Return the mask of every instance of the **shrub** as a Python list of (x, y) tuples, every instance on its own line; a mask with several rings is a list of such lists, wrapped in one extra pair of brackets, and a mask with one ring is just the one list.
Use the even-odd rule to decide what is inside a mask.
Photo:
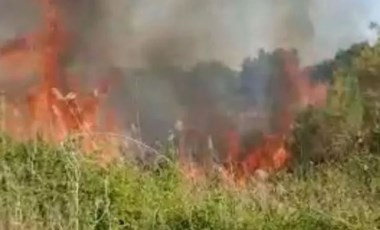
[(327, 161), (334, 161), (341, 160), (348, 156), (349, 154), (354, 153), (358, 143), (357, 134), (358, 131), (349, 127), (345, 122), (343, 117), (339, 115), (333, 114), (326, 110), (310, 108), (300, 114), (299, 115), (294, 125), (293, 134), (290, 138), (290, 146), (294, 159), (294, 163), (304, 169), (314, 163), (318, 163)]
[(110, 165), (106, 168), (100, 168), (88, 158), (83, 157), (71, 145), (59, 146), (52, 146), (42, 142), (17, 143), (8, 138), (0, 137), (0, 229), (160, 229), (329, 229), (376, 229), (380, 211), (379, 182), (380, 157), (375, 156), (359, 158), (333, 165), (325, 164), (315, 168), (307, 177), (300, 178), (290, 174), (279, 175), (264, 184), (249, 184), (244, 188), (236, 187), (219, 182), (209, 181), (195, 183), (184, 178), (175, 161), (167, 164), (161, 169), (146, 169), (130, 162), (121, 162)]

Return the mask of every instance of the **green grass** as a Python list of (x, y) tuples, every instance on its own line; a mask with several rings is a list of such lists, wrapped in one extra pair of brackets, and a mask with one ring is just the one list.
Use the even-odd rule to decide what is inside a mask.
[(380, 229), (380, 156), (368, 155), (353, 157), (345, 162), (320, 165), (314, 167), (304, 175), (282, 173), (266, 182), (256, 182), (244, 189), (237, 189), (232, 186), (212, 180), (196, 183), (188, 181), (182, 177), (176, 163), (172, 162), (160, 169), (143, 170), (132, 163), (123, 162), (113, 165), (108, 169), (98, 167), (89, 159), (82, 157), (75, 149), (68, 146), (52, 146), (38, 141), (22, 144), (3, 137), (0, 140), (0, 229), (152, 229), (263, 229), (267, 230), (282, 229), (296, 230), (313, 229)]

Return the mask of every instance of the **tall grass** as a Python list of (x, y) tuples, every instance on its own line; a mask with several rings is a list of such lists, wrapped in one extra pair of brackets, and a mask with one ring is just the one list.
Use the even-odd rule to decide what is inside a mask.
[(354, 157), (343, 163), (319, 165), (308, 171), (308, 175), (301, 175), (282, 173), (266, 182), (257, 180), (245, 188), (238, 188), (212, 179), (196, 182), (187, 180), (181, 174), (176, 162), (170, 162), (163, 167), (144, 170), (130, 162), (120, 162), (105, 168), (98, 167), (90, 158), (85, 158), (68, 144), (61, 146), (52, 146), (43, 142), (17, 143), (2, 135), (0, 139), (0, 229), (160, 229), (380, 229), (380, 156), (369, 155), (358, 158)]

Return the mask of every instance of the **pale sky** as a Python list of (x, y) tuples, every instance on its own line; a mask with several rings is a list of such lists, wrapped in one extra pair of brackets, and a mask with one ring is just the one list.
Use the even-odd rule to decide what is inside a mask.
[[(313, 62), (326, 58), (332, 57), (338, 49), (344, 49), (354, 43), (373, 38), (375, 34), (368, 29), (370, 21), (380, 22), (380, 0), (203, 0), (199, 1), (191, 0), (140, 0), (136, 1), (128, 0), (108, 0), (103, 2), (109, 10), (108, 16), (103, 16), (106, 22), (100, 29), (100, 34), (107, 34), (112, 41), (107, 43), (107, 48), (114, 57), (114, 63), (121, 66), (145, 61), (144, 53), (157, 43), (163, 47), (161, 51), (166, 52), (165, 45), (170, 49), (169, 54), (174, 50), (179, 53), (179, 59), (194, 61), (214, 59), (222, 61), (234, 67), (239, 66), (244, 58), (248, 56), (256, 56), (258, 48), (272, 49), (277, 46), (275, 24), (276, 9), (279, 5), (291, 2), (292, 10), (296, 14), (306, 15), (304, 7), (306, 1), (311, 5), (310, 18), (314, 31), (311, 42), (314, 52), (303, 55), (304, 59)], [(37, 7), (34, 1), (16, 0), (0, 0), (0, 41), (20, 35), (30, 30)], [(187, 45), (190, 40), (191, 47), (173, 47)], [(93, 37), (94, 42), (98, 37)], [(95, 47), (99, 47), (96, 42)]]
[[(259, 48), (264, 48), (268, 50), (275, 48), (278, 44), (273, 25), (277, 23), (274, 18), (280, 4), (292, 2), (293, 12), (307, 15), (303, 6), (305, 1), (309, 1), (310, 7), (310, 19), (314, 28), (313, 41), (310, 41), (314, 51), (305, 53), (302, 58), (309, 62), (316, 62), (322, 59), (333, 57), (337, 50), (347, 48), (354, 43), (373, 38), (375, 34), (369, 30), (369, 22), (374, 21), (380, 22), (380, 0), (203, 0), (200, 8), (193, 0), (163, 0), (159, 1), (139, 0), (133, 12), (133, 32), (125, 27), (121, 28), (118, 24), (113, 23), (113, 21), (123, 22), (124, 18), (123, 7), (117, 7), (119, 4), (111, 4), (115, 9), (113, 16), (118, 19), (111, 21), (117, 49), (115, 53), (119, 53), (117, 60), (123, 63), (131, 63), (138, 59), (139, 55), (149, 41), (157, 41), (156, 34), (163, 35), (161, 31), (168, 31), (193, 39), (196, 43), (192, 50), (195, 59), (215, 59), (220, 60), (232, 66), (238, 67), (241, 63), (243, 58), (256, 55)], [(109, 2), (118, 2), (122, 5), (125, 0), (109, 0)], [(132, 41), (127, 46), (123, 46), (126, 40)]]

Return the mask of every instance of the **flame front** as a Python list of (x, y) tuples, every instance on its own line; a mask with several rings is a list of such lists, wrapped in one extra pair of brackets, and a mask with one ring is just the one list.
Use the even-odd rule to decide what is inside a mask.
[(230, 175), (232, 171), (235, 178), (240, 185), (245, 184), (246, 179), (257, 171), (262, 170), (270, 173), (286, 168), (292, 157), (291, 153), (286, 147), (286, 139), (291, 133), (291, 128), (294, 121), (296, 113), (295, 108), (304, 108), (310, 105), (318, 107), (324, 106), (327, 98), (327, 85), (321, 83), (313, 84), (311, 81), (307, 71), (300, 68), (297, 60), (290, 51), (282, 51), (281, 56), (283, 63), (284, 73), (282, 77), (284, 78), (284, 93), (282, 94), (281, 113), (278, 117), (280, 126), (279, 130), (273, 134), (264, 136), (260, 144), (255, 146), (248, 150), (244, 150), (240, 148), (241, 139), (237, 133), (228, 136), (227, 141), (229, 144), (229, 157), (228, 159), (233, 167), (229, 169)]
[[(23, 140), (33, 138), (39, 135), (45, 140), (53, 142), (60, 142), (70, 135), (79, 133), (84, 134), (94, 133), (101, 128), (99, 124), (101, 96), (97, 90), (85, 95), (70, 91), (78, 86), (67, 84), (74, 81), (64, 67), (62, 59), (69, 45), (68, 38), (62, 18), (60, 14), (57, 2), (53, 0), (39, 0), (43, 15), (44, 23), (36, 32), (21, 38), (16, 38), (0, 47), (0, 65), (6, 76), (11, 77), (10, 81), (17, 83), (23, 80), (33, 80), (39, 83), (27, 91), (25, 98), (6, 98), (5, 130), (15, 138)], [(92, 151), (95, 142), (94, 137), (89, 137), (84, 139), (84, 146)], [(115, 125), (105, 128), (111, 132), (115, 130)], [(35, 79), (29, 79), (31, 76), (39, 76)], [(113, 122), (108, 120), (109, 124)]]
[[(69, 37), (57, 2), (53, 0), (38, 0), (42, 10), (44, 24), (33, 33), (10, 41), (0, 47), (0, 68), (10, 81), (18, 83), (24, 81), (39, 82), (35, 86), (27, 91), (25, 98), (15, 97), (6, 97), (5, 122), (5, 131), (14, 137), (24, 140), (40, 135), (45, 141), (60, 142), (70, 135), (80, 133), (84, 135), (83, 146), (86, 151), (93, 150), (102, 142), (106, 147), (106, 153), (114, 158), (117, 154), (106, 146), (112, 143), (96, 138), (92, 135), (100, 130), (108, 132), (117, 132), (117, 123), (113, 111), (106, 111), (106, 122), (100, 122), (102, 95), (109, 88), (102, 83), (100, 89), (84, 95), (79, 92), (79, 88), (76, 84), (76, 75), (69, 73), (63, 64), (63, 60), (70, 45)], [(268, 172), (276, 171), (285, 167), (291, 158), (291, 153), (286, 149), (285, 140), (290, 134), (292, 124), (295, 118), (295, 107), (304, 107), (308, 105), (323, 106), (327, 95), (327, 86), (322, 84), (312, 84), (306, 70), (302, 70), (291, 52), (283, 51), (281, 55), (284, 72), (282, 78), (283, 89), (279, 92), (282, 102), (275, 122), (279, 124), (276, 132), (264, 135), (260, 144), (243, 149), (241, 137), (238, 131), (233, 129), (233, 125), (226, 125), (224, 121), (214, 124), (219, 127), (212, 128), (219, 138), (218, 143), (225, 146), (225, 152), (219, 154), (226, 155), (227, 162), (222, 171), (223, 176), (232, 178), (242, 185), (248, 177), (258, 170), (264, 170)], [(184, 167), (186, 173), (192, 178), (203, 174), (200, 169), (192, 164), (192, 160), (187, 157), (185, 145), (191, 142), (207, 142), (208, 136), (201, 134), (188, 135), (181, 139), (179, 144), (180, 160)], [(198, 113), (192, 113), (194, 120), (198, 119)], [(208, 113), (209, 106), (206, 106), (205, 112), (201, 109), (202, 113)], [(219, 112), (213, 111), (210, 116)], [(229, 127), (220, 128), (223, 124)]]
[[(226, 157), (223, 158), (223, 168), (221, 175), (228, 181), (235, 181), (237, 185), (242, 186), (246, 184), (248, 179), (260, 172), (264, 171), (269, 174), (287, 167), (292, 158), (291, 152), (287, 149), (286, 140), (291, 134), (296, 115), (299, 110), (308, 106), (320, 107), (325, 105), (327, 94), (327, 85), (320, 83), (316, 83), (311, 80), (308, 69), (300, 67), (298, 60), (292, 51), (280, 50), (280, 52), (275, 53), (282, 63), (280, 69), (277, 74), (274, 83), (281, 87), (274, 88), (277, 90), (275, 97), (280, 102), (273, 111), (266, 115), (265, 119), (270, 120), (272, 115), (275, 120), (271, 120), (275, 127), (258, 137), (252, 136), (250, 132), (246, 133), (240, 133), (232, 118), (227, 119), (216, 108), (212, 108), (214, 116), (210, 115), (211, 119), (207, 120), (210, 126), (218, 126), (217, 131), (213, 133), (216, 140), (217, 149), (222, 151), (218, 154)], [(250, 126), (250, 123), (261, 122), (261, 120), (245, 121), (238, 120), (239, 124), (245, 126)], [(191, 129), (185, 130), (183, 135), (186, 140), (186, 135), (193, 132)], [(181, 151), (181, 159), (185, 155), (191, 155), (191, 153), (183, 153), (186, 151)], [(184, 141), (182, 145), (191, 144), (192, 140)], [(249, 144), (245, 144), (245, 139), (251, 139)], [(194, 119), (201, 119), (200, 116), (195, 116)], [(200, 136), (208, 136), (201, 132)], [(261, 139), (258, 144), (255, 139)], [(195, 145), (202, 145), (202, 143), (198, 143)]]

